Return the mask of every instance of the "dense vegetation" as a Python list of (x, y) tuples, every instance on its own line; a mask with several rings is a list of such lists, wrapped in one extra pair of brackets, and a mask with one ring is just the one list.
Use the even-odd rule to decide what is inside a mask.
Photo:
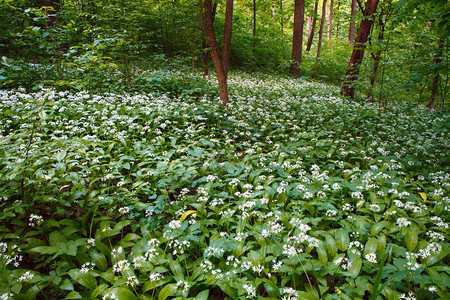
[[(228, 78), (229, 104), (224, 108), (214, 76), (204, 76), (202, 37), (198, 1), (22, 1), (0, 0), (0, 210), (0, 299), (370, 299), (449, 299), (449, 203), (450, 177), (448, 91), (448, 6), (442, 1), (380, 1), (376, 24), (356, 86), (357, 96), (352, 99), (339, 95), (352, 47), (348, 42), (351, 1), (336, 1), (330, 41), (324, 41), (317, 77), (312, 81), (316, 58), (312, 52), (303, 53), (301, 78), (289, 77), (293, 1), (257, 1), (257, 15), (250, 1), (235, 1), (233, 40)], [(218, 0), (215, 23), (219, 44), (224, 23), (224, 3)], [(369, 57), (382, 56), (374, 87), (370, 84), (375, 60)], [(432, 108), (425, 108), (434, 89), (437, 98)], [(375, 39), (384, 27), (386, 39)], [(257, 17), (256, 35), (253, 30), (253, 16)], [(356, 24), (362, 16), (355, 14)]]

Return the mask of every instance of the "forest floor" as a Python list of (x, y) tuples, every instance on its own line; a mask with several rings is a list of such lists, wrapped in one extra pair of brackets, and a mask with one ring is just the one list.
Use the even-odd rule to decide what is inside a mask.
[[(277, 77), (237, 73), (229, 76), (231, 106), (225, 111), (216, 96), (196, 85), (178, 89), (176, 94), (158, 92), (128, 94), (73, 92), (46, 90), (29, 93), (22, 90), (0, 90), (0, 204), (3, 212), (0, 216), (0, 297), (19, 299), (168, 299), (376, 299), (380, 293), (387, 299), (449, 299), (449, 191), (450, 187), (449, 140), (449, 114), (430, 112), (404, 104), (381, 109), (375, 104), (355, 102), (339, 97), (337, 88), (323, 84)], [(147, 80), (149, 85), (169, 88), (162, 73)], [(184, 85), (172, 78), (172, 89)]]

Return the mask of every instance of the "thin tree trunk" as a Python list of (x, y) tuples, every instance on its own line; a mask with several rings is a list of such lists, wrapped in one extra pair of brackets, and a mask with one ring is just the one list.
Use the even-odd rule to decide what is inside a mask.
[(204, 16), (203, 9), (203, 5), (202, 0), (199, 0), (199, 9), (201, 26), (202, 36), (202, 55), (203, 59), (204, 77), (207, 77), (209, 74), (209, 69), (208, 67), (210, 54), (208, 49), (206, 33)]
[(338, 15), (336, 25), (336, 39), (338, 39), (339, 35), (340, 22), (339, 13), (340, 6), (341, 2), (342, 1), (338, 0), (338, 3), (336, 11), (337, 11)]
[(308, 16), (310, 17), (307, 17), (307, 30), (309, 34), (311, 30), (312, 21), (312, 17)]
[(365, 45), (368, 39), (370, 32), (372, 26), (374, 22), (371, 18), (376, 11), (377, 5), (378, 7), (379, 0), (368, 0), (363, 14), (363, 18), (360, 25), (351, 57), (349, 62), (348, 67), (346, 74), (346, 80), (343, 85), (341, 93), (344, 96), (349, 97), (353, 99), (355, 91), (354, 84), (359, 74), (360, 66), (364, 57)]
[[(381, 55), (382, 51), (379, 47), (372, 56), (374, 63), (370, 80), (370, 84), (369, 91), (367, 96), (367, 100), (372, 100), (373, 96), (373, 91), (376, 78), (379, 66), (379, 64), (381, 60)], [(380, 29), (377, 40), (377, 44), (379, 45), (383, 42), (384, 38), (384, 34), (387, 21), (388, 21), (391, 2), (392, 0), (388, 3), (387, 13), (385, 14), (382, 6), (380, 14), (378, 18)], [(383, 20), (384, 14), (385, 16), (386, 14), (385, 20)]]
[(326, 19), (326, 6), (327, 0), (323, 0), (322, 12), (321, 19), (320, 27), (319, 32), (319, 37), (317, 53), (316, 58), (315, 66), (314, 71), (312, 77), (313, 78), (315, 79), (317, 74), (318, 66), (320, 58), (321, 50), (323, 35), (324, 27)]
[(314, 36), (315, 27), (317, 18), (316, 19), (318, 7), (318, 0), (316, 0), (314, 6), (314, 15), (312, 21), (311, 28), (309, 34), (306, 51), (308, 51), (309, 52), (311, 48)]
[[(439, 73), (437, 73), (434, 78), (433, 81), (432, 86), (430, 99), (426, 107), (430, 110), (433, 107), (438, 89), (439, 77)], [(442, 61), (442, 60), (444, 41), (445, 40), (441, 39), (439, 41), (439, 53), (435, 57), (434, 59), (435, 65), (439, 65)]]
[(290, 69), (290, 73), (297, 78), (301, 76), (301, 64), (302, 56), (303, 34), (304, 20), (305, 4), (305, 0), (295, 0), (294, 17), (293, 37), (292, 52), (292, 61)]
[(214, 31), (213, 18), (213, 12), (211, 0), (205, 0), (204, 4), (205, 6), (205, 21), (206, 31), (208, 39), (211, 55), (217, 75), (219, 86), (220, 98), (224, 107), (228, 109), (228, 100), (227, 79), (225, 71), (223, 66), (222, 59), (220, 58)]
[(231, 48), (232, 27), (233, 7), (233, 0), (226, 0), (225, 25), (224, 23), (224, 39), (222, 51), (222, 60), (225, 77), (227, 77), (230, 58)]
[(349, 31), (349, 43), (352, 44), (353, 44), (354, 40), (355, 30), (355, 20), (357, 4), (357, 0), (352, 0), (351, 13), (351, 19)]
[(328, 34), (327, 38), (329, 43), (330, 43), (332, 35), (332, 31), (333, 15), (333, 8), (334, 0), (331, 0), (330, 2), (329, 15), (328, 30)]
[(253, 55), (255, 59), (256, 47), (256, 8), (257, 10), (256, 4), (256, 0), (253, 0), (253, 33), (252, 31), (253, 37)]

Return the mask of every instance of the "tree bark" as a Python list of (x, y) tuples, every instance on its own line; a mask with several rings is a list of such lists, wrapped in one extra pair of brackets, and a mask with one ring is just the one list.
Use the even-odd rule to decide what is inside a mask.
[(292, 61), (290, 69), (290, 73), (297, 78), (301, 76), (301, 64), (302, 56), (303, 34), (304, 20), (305, 4), (305, 0), (295, 0), (294, 17), (293, 35), (292, 54)]
[(361, 22), (348, 66), (346, 74), (346, 80), (343, 85), (341, 92), (342, 95), (353, 99), (355, 91), (354, 84), (357, 79), (362, 61), (364, 56), (365, 46), (369, 36), (371, 28), (374, 22), (371, 17), (376, 11), (377, 5), (378, 7), (379, 0), (368, 0), (363, 14), (363, 18)]
[(312, 21), (311, 28), (309, 34), (306, 51), (308, 51), (309, 52), (311, 48), (314, 36), (315, 27), (317, 18), (316, 19), (318, 7), (318, 0), (316, 0), (314, 6), (314, 15)]
[[(373, 61), (374, 59), (374, 64), (370, 80), (370, 84), (369, 91), (367, 96), (367, 100), (372, 100), (373, 96), (373, 91), (376, 78), (379, 66), (381, 59), (381, 55), (382, 51), (379, 47), (372, 55)], [(381, 44), (381, 43), (384, 39), (384, 34), (386, 26), (390, 13), (390, 8), (393, 0), (389, 0), (388, 3), (387, 11), (386, 13), (382, 5), (381, 10), (381, 11), (378, 18), (378, 21), (380, 29), (377, 40), (377, 44)]]
[(227, 82), (227, 78), (222, 60), (220, 56), (214, 31), (213, 18), (213, 12), (211, 0), (205, 0), (204, 4), (205, 6), (205, 23), (208, 40), (211, 56), (213, 61), (217, 76), (219, 85), (219, 89), (220, 97), (223, 106), (227, 109), (229, 101), (228, 98)]
[(315, 79), (317, 74), (318, 66), (320, 58), (323, 35), (323, 32), (326, 19), (326, 6), (327, 0), (323, 0), (322, 12), (321, 19), (320, 27), (319, 32), (319, 37), (317, 53), (316, 58), (315, 66), (314, 71), (312, 77), (313, 78)]
[(222, 51), (222, 58), (223, 68), (225, 73), (225, 77), (227, 77), (230, 58), (231, 48), (232, 28), (233, 6), (233, 0), (226, 0), (225, 25), (224, 23), (224, 39)]
[(253, 39), (253, 55), (255, 58), (256, 46), (256, 8), (257, 10), (256, 4), (256, 0), (253, 0), (253, 33), (252, 31)]
[(210, 55), (207, 43), (206, 31), (205, 24), (203, 9), (203, 5), (202, 0), (199, 0), (199, 8), (200, 18), (202, 37), (202, 55), (203, 59), (204, 77), (207, 77), (209, 74), (209, 66), (208, 68), (209, 63), (209, 59)]
[(349, 43), (352, 44), (353, 44), (354, 40), (355, 30), (355, 20), (357, 4), (357, 0), (352, 0), (351, 13), (351, 20), (349, 30)]
[(333, 5), (334, 0), (331, 0), (330, 2), (329, 15), (328, 30), (328, 34), (327, 38), (330, 43), (330, 41), (332, 36), (332, 32), (333, 14)]
[[(439, 73), (436, 73), (436, 74), (433, 80), (432, 86), (430, 99), (426, 107), (430, 110), (433, 107), (438, 89), (439, 77)], [(442, 58), (444, 45), (444, 41), (445, 40), (441, 39), (439, 41), (439, 45), (438, 50), (439, 48), (439, 53), (435, 56), (434, 61), (436, 66), (440, 64), (442, 62)]]

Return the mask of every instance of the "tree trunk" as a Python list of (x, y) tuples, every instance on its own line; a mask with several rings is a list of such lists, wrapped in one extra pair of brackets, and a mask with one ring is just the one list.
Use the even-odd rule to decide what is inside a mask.
[[(372, 56), (374, 63), (370, 80), (370, 84), (369, 91), (367, 96), (367, 100), (372, 100), (373, 96), (373, 90), (378, 70), (379, 64), (381, 60), (381, 52), (382, 52), (381, 48), (378, 48)], [(389, 0), (388, 5), (387, 12), (385, 12), (382, 5), (381, 10), (378, 20), (380, 29), (379, 28), (380, 31), (378, 35), (377, 42), (378, 45), (382, 43), (384, 39), (384, 34), (387, 21), (388, 21), (391, 3), (392, 0)], [(385, 20), (382, 19), (385, 17)]]
[(351, 13), (351, 19), (349, 31), (349, 43), (352, 44), (353, 44), (354, 40), (355, 28), (355, 20), (357, 4), (357, 0), (352, 0)]
[(227, 77), (230, 58), (231, 48), (232, 27), (233, 7), (233, 0), (226, 0), (225, 25), (224, 23), (224, 38), (222, 52), (222, 60), (225, 77)]
[(336, 9), (338, 16), (336, 22), (336, 39), (338, 39), (339, 35), (340, 22), (339, 13), (340, 6), (341, 2), (342, 1), (338, 0), (337, 9)]
[(228, 109), (228, 102), (227, 77), (224, 69), (224, 65), (221, 58), (220, 58), (215, 35), (214, 31), (213, 18), (213, 12), (211, 0), (205, 0), (204, 4), (205, 6), (205, 21), (206, 31), (208, 39), (210, 50), (211, 55), (217, 75), (219, 86), (220, 98), (224, 107)]
[(202, 0), (199, 0), (199, 9), (201, 26), (202, 36), (202, 55), (203, 59), (204, 77), (207, 77), (209, 74), (209, 66), (208, 68), (210, 54), (208, 49), (205, 24), (203, 9), (203, 5)]
[(309, 52), (311, 48), (314, 36), (315, 27), (316, 23), (316, 19), (318, 7), (318, 0), (315, 1), (314, 10), (314, 15), (312, 21), (311, 28), (309, 34), (306, 51), (308, 51)]
[(371, 18), (376, 11), (377, 5), (378, 7), (379, 0), (368, 0), (363, 14), (363, 18), (360, 25), (351, 57), (349, 62), (348, 67), (346, 74), (346, 80), (343, 85), (341, 92), (342, 95), (347, 97), (354, 98), (354, 84), (357, 79), (362, 61), (364, 56), (365, 46), (369, 36), (371, 28), (374, 22)]
[[(438, 89), (439, 77), (439, 73), (437, 73), (434, 78), (433, 81), (432, 86), (430, 99), (426, 107), (430, 110), (433, 107)], [(439, 53), (436, 55), (434, 59), (435, 65), (439, 65), (442, 61), (443, 50), (444, 46), (444, 40), (440, 38), (439, 43)]]
[(317, 53), (316, 58), (315, 66), (312, 78), (316, 78), (317, 71), (320, 58), (321, 50), (323, 35), (323, 31), (326, 19), (326, 6), (327, 0), (323, 0), (323, 4), (322, 11), (320, 27), (319, 32), (319, 37)]
[(332, 31), (333, 15), (333, 5), (334, 0), (331, 0), (330, 2), (329, 15), (328, 30), (328, 34), (327, 39), (329, 43), (330, 43), (332, 35)]
[(253, 0), (253, 33), (252, 31), (253, 39), (253, 55), (255, 59), (256, 45), (256, 8), (257, 10), (256, 4), (256, 0)]
[(301, 76), (301, 62), (302, 56), (303, 34), (304, 20), (305, 4), (305, 0), (295, 0), (294, 17), (293, 37), (292, 52), (292, 61), (290, 69), (290, 73), (297, 78)]

